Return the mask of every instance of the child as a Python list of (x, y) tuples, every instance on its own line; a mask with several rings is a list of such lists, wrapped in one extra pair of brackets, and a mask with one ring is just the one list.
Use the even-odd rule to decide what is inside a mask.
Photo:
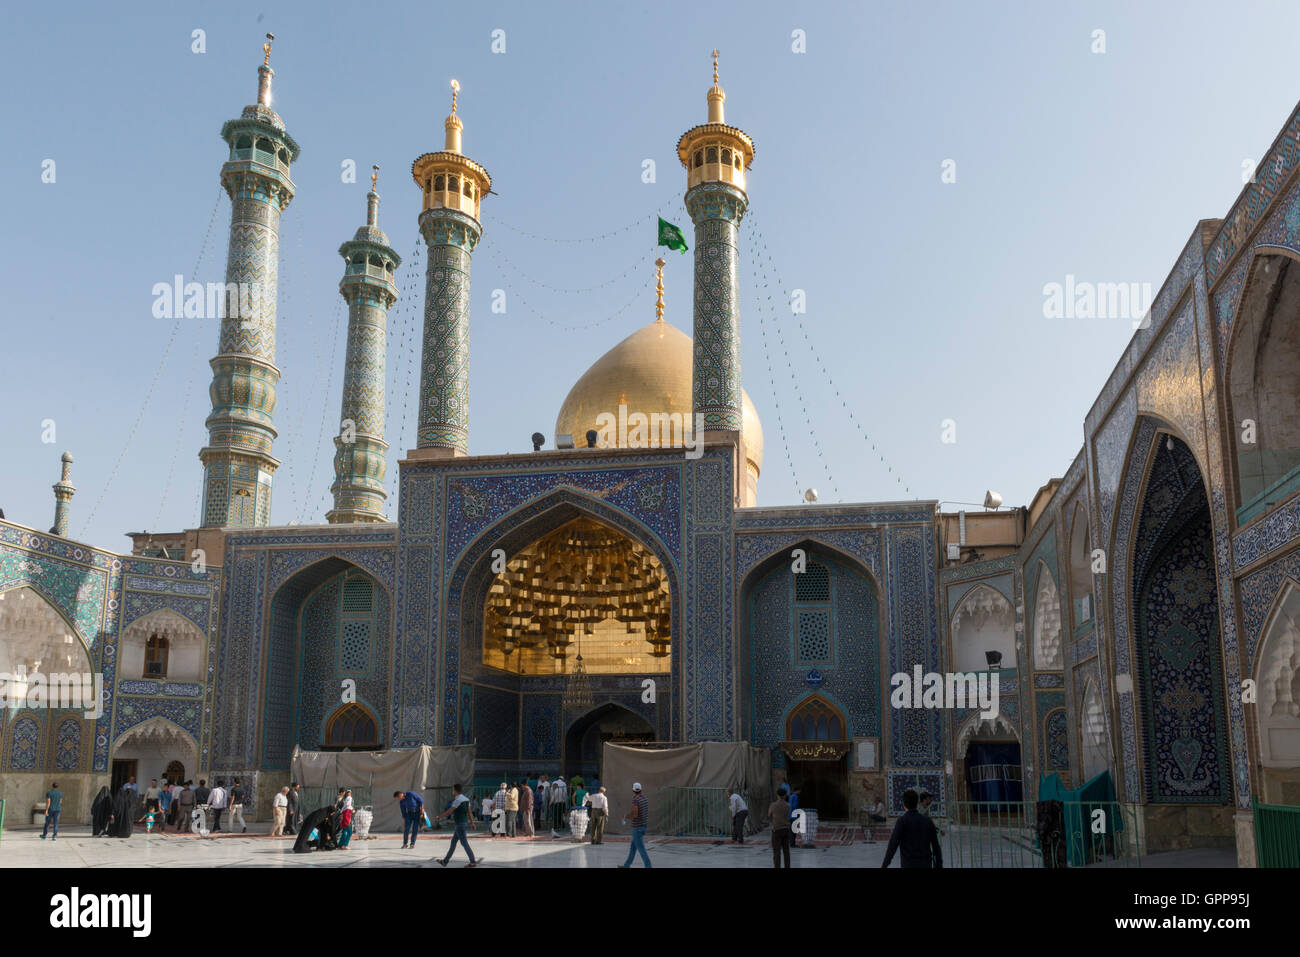
[(346, 805), (341, 812), (341, 826), (338, 839), (338, 849), (347, 850), (353, 833), (353, 826), (354, 808)]

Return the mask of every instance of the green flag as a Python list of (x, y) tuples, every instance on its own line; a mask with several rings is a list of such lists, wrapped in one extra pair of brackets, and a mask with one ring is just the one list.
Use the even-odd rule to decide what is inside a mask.
[(676, 226), (660, 218), (658, 220), (658, 245), (678, 250), (685, 254), (688, 248), (681, 230)]

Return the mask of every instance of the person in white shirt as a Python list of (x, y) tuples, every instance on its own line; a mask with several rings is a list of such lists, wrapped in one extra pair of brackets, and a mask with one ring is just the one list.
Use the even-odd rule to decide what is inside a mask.
[(485, 830), (490, 829), (491, 816), (493, 803), (493, 799), (485, 796), (481, 801), (481, 816), (484, 823)]
[(558, 836), (558, 831), (564, 827), (564, 818), (567, 811), (567, 786), (562, 776), (558, 777), (550, 789), (549, 796), (552, 819), (552, 836)]
[[(494, 796), (492, 804), (492, 816), (490, 819), (495, 823), (496, 811), (500, 810), (502, 813), (502, 822), (504, 826), (507, 806), (507, 790), (508, 786), (506, 782), (501, 782), (500, 788)], [(496, 828), (491, 829), (494, 837), (505, 836), (504, 830), (498, 835)]]
[(608, 800), (605, 787), (601, 786), (598, 790), (588, 794), (585, 802), (591, 809), (591, 841), (593, 845), (603, 843), (603, 836), (605, 824), (608, 816)]
[(741, 795), (731, 788), (727, 788), (727, 793), (729, 797), (729, 808), (733, 825), (733, 843), (744, 844), (744, 828), (748, 813), (747, 805)]
[(273, 798), (274, 825), (270, 837), (283, 836), (288, 806), (288, 793), (289, 789), (286, 785)]
[(211, 832), (216, 833), (221, 832), (221, 816), (227, 805), (227, 796), (224, 784), (224, 779), (219, 779), (209, 795), (209, 805), (212, 809), (214, 814), (214, 825)]

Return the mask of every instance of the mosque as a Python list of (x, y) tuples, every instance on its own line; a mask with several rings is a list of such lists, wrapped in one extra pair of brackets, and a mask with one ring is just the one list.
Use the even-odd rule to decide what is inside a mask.
[[(232, 204), (226, 280), (262, 288), (249, 309), (223, 320), (212, 372), (199, 527), (172, 534), (136, 534), (131, 554), (115, 554), (68, 538), (72, 456), (64, 455), (52, 530), (23, 515), (0, 521), (0, 673), (31, 676), (43, 670), (103, 674), (102, 714), (34, 707), (14, 678), (0, 716), (0, 789), (13, 809), (30, 805), (55, 774), (68, 797), (64, 820), (86, 819), (94, 791), (127, 776), (243, 777), (261, 818), (289, 773), (291, 750), (475, 744), (478, 777), (595, 770), (601, 742), (745, 741), (770, 750), (773, 780), (795, 779), (824, 818), (848, 817), (871, 791), (898, 814), (904, 788), (927, 788), (944, 805), (969, 798), (974, 753), (989, 754), (1026, 787), (1053, 771), (1075, 786), (1108, 769), (1121, 801), (1138, 809), (1150, 848), (1234, 847), (1243, 866), (1255, 863), (1254, 802), (1300, 805), (1300, 107), (1291, 116), (1226, 217), (1197, 222), (1151, 308), (1085, 417), (1078, 456), (1024, 507), (947, 514), (935, 500), (757, 507), (765, 444), (758, 414), (741, 384), (739, 267), (755, 142), (727, 120), (715, 62), (705, 119), (677, 142), (694, 234), (691, 334), (664, 321), (661, 275), (656, 318), (595, 359), (558, 410), (552, 448), (509, 456), (469, 453), (470, 269), (493, 179), (465, 150), (455, 92), (442, 147), (413, 161), (426, 266), (415, 446), (398, 457), (398, 501), (386, 500), (386, 325), (401, 260), (380, 228), (374, 179), (363, 224), (343, 245), (339, 290), (349, 309), (332, 506), (321, 525), (271, 526), (276, 398), (276, 294), (280, 216), (296, 194), (291, 172), (300, 149), (272, 105), (269, 43), (255, 101), (220, 130), (229, 152), (220, 177)], [(1000, 689), (997, 716), (961, 709), (891, 708), (891, 675), (986, 671)], [(632, 441), (649, 419), (680, 424), (681, 441)], [(627, 442), (610, 442), (597, 426), (626, 405)]]

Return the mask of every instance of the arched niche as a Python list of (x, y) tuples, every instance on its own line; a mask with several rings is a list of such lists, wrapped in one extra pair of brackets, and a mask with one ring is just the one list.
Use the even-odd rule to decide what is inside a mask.
[(1284, 586), (1263, 633), (1256, 659), (1257, 715), (1257, 759), (1260, 770), (1262, 799), (1265, 803), (1300, 804), (1300, 586), (1289, 580)]
[(1062, 615), (1059, 596), (1054, 579), (1045, 563), (1040, 561), (1036, 600), (1034, 608), (1033, 633), (1034, 665), (1037, 670), (1060, 670), (1063, 666)]
[(1009, 670), (1017, 668), (1015, 637), (1015, 613), (1010, 603), (1000, 592), (986, 584), (980, 583), (971, 588), (961, 599), (953, 613), (950, 630), (954, 671), (961, 673), (985, 671), (991, 668), (990, 654), (997, 656), (1001, 670)]
[(192, 621), (175, 611), (164, 608), (153, 612), (133, 622), (125, 628), (119, 646), (118, 678), (163, 680), (185, 683), (202, 683), (206, 665), (206, 639), (202, 632)]
[(1245, 523), (1300, 487), (1300, 263), (1289, 254), (1278, 253), (1258, 254), (1251, 264), (1245, 289), (1233, 325), (1225, 381), (1233, 440), (1239, 523)]
[(1071, 526), (1069, 553), (1069, 598), (1071, 603), (1069, 625), (1072, 632), (1095, 618), (1091, 553), (1087, 513), (1081, 501), (1074, 508)]
[(1081, 699), (1082, 705), (1079, 716), (1080, 730), (1082, 783), (1088, 781), (1110, 767), (1110, 751), (1106, 730), (1106, 722), (1102, 702), (1097, 683), (1090, 678), (1086, 682)]

